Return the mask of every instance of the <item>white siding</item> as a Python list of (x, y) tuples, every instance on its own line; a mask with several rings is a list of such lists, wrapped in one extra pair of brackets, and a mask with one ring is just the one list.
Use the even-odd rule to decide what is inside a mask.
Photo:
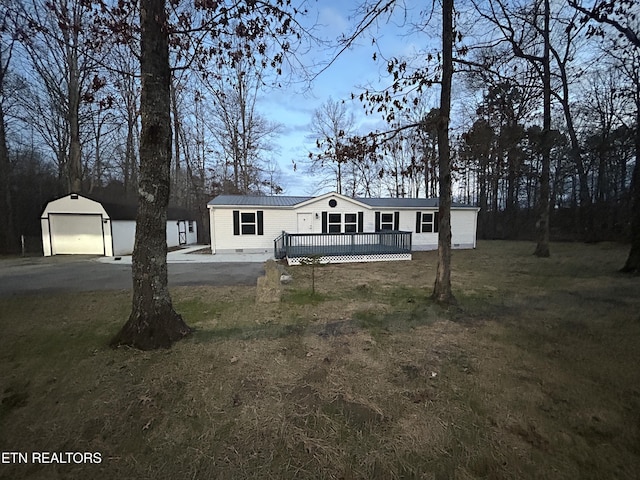
[(49, 229), (49, 224), (48, 217), (42, 217), (41, 220), (42, 242), (43, 242), (43, 253), (45, 257), (52, 255), (51, 248), (51, 241)]
[[(417, 212), (426, 213), (434, 213), (439, 210), (435, 208), (425, 208), (423, 209), (417, 209), (402, 211), (401, 216), (400, 229), (413, 232), (412, 235), (412, 250), (417, 251), (434, 250), (438, 248), (438, 232), (426, 233), (416, 233), (416, 216)], [(456, 213), (452, 212), (452, 216)]]
[[(75, 199), (68, 195), (48, 203), (41, 218), (43, 249), (45, 257), (61, 253), (70, 254), (96, 254), (109, 256), (118, 255), (128, 255), (133, 252), (135, 237), (135, 220), (111, 220), (102, 205), (98, 202), (79, 195)], [(168, 220), (166, 228), (168, 246), (177, 246), (179, 242), (177, 220)], [(193, 232), (189, 232), (188, 221), (182, 221), (186, 235), (187, 244), (197, 243), (197, 224), (193, 221)], [(98, 224), (102, 231), (98, 235)]]
[(113, 220), (111, 223), (113, 238), (113, 255), (117, 256), (124, 255), (131, 255), (134, 247), (136, 223), (134, 220)]
[(45, 208), (41, 218), (43, 250), (45, 257), (57, 254), (85, 254), (112, 255), (109, 217), (100, 203), (79, 195), (71, 194), (50, 202)]
[(109, 218), (102, 205), (98, 202), (82, 196), (78, 194), (76, 199), (71, 199), (72, 195), (67, 195), (67, 196), (51, 201), (45, 208), (42, 217), (48, 216), (51, 213), (93, 214), (100, 214), (105, 218)]
[(451, 222), (452, 226), (452, 248), (476, 248), (477, 210), (473, 210), (458, 210), (452, 211), (452, 218)]
[[(244, 208), (216, 208), (210, 210), (211, 224), (212, 253), (249, 252), (249, 253), (268, 252), (273, 251), (274, 241), (283, 231), (292, 233), (297, 231), (297, 216), (295, 210), (282, 208), (242, 207)], [(254, 213), (260, 210), (263, 214), (263, 235), (234, 235), (233, 214), (234, 209), (246, 213)]]
[[(135, 240), (135, 236), (136, 222), (132, 220), (115, 220), (112, 223), (113, 239), (114, 237), (113, 245), (114, 255), (130, 255), (133, 251)], [(177, 220), (168, 220), (166, 225), (167, 247), (179, 246), (179, 241)], [(180, 221), (184, 223), (184, 227), (186, 230), (186, 238), (187, 244), (194, 244), (197, 240), (197, 224), (193, 221), (193, 232), (188, 232), (188, 221)]]
[[(330, 194), (313, 199), (293, 207), (226, 206), (210, 206), (210, 224), (212, 244), (212, 253), (250, 252), (271, 252), (276, 238), (284, 231), (291, 233), (298, 233), (298, 214), (309, 214), (312, 225), (310, 231), (317, 233), (322, 233), (322, 212), (343, 214), (348, 213), (363, 213), (363, 232), (375, 232), (375, 212), (392, 213), (399, 212), (398, 230), (412, 232), (412, 245), (414, 250), (435, 250), (438, 245), (438, 233), (416, 233), (416, 212), (437, 212), (437, 208), (371, 208), (355, 200), (335, 194)], [(476, 248), (476, 229), (477, 209), (452, 209), (452, 248)], [(243, 213), (262, 211), (264, 235), (234, 235), (233, 210)], [(328, 202), (334, 198), (337, 202), (335, 207), (330, 207)]]
[[(351, 214), (363, 213), (363, 232), (373, 232), (375, 228), (375, 220), (374, 211), (356, 201), (337, 195), (331, 195), (329, 196), (323, 196), (308, 202), (296, 208), (296, 213), (313, 213), (313, 233), (322, 233), (322, 212), (332, 213)], [(333, 199), (337, 203), (335, 207), (330, 207), (329, 202)], [(297, 233), (297, 224), (294, 230), (287, 231), (290, 233)]]
[(178, 220), (168, 220), (166, 224), (166, 231), (167, 247), (171, 248), (179, 245), (179, 237)]

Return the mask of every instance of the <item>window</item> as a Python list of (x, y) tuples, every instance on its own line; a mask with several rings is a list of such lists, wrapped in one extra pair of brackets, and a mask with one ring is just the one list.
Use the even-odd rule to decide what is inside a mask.
[(189, 221), (188, 224), (188, 231), (191, 233), (193, 233), (194, 229), (193, 231), (193, 221)]
[(244, 213), (244, 211), (241, 215), (241, 231), (242, 235), (256, 235), (256, 217), (255, 213)]
[(387, 231), (395, 230), (399, 230), (399, 220), (400, 212), (389, 212), (385, 213), (381, 212), (375, 212), (375, 232), (386, 230)]
[(329, 214), (328, 217), (328, 233), (340, 233), (341, 231), (341, 214)]
[(363, 212), (355, 213), (336, 213), (322, 212), (322, 233), (355, 233), (363, 231)]
[(235, 210), (237, 211), (233, 211), (233, 223), (234, 235), (263, 235), (263, 211), (247, 212), (242, 212)]
[(393, 214), (389, 213), (382, 213), (381, 216), (380, 226), (380, 230), (394, 230), (393, 226), (394, 222)]
[(347, 233), (355, 233), (359, 230), (357, 230), (358, 223), (357, 218), (357, 214), (345, 214), (344, 217), (344, 232)]
[(416, 212), (416, 233), (438, 233), (438, 225), (439, 221), (438, 216), (438, 212)]

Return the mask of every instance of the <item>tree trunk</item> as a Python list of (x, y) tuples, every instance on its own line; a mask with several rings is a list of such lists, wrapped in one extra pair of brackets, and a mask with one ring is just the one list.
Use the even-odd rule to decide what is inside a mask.
[[(629, 255), (624, 266), (621, 271), (625, 273), (634, 273), (636, 274), (640, 272), (640, 102), (636, 102), (636, 109), (635, 151), (636, 159), (631, 182), (631, 243), (631, 247)], [(640, 101), (640, 92), (638, 92), (638, 98)]]
[(551, 85), (550, 62), (550, 30), (549, 26), (550, 18), (550, 9), (549, 0), (544, 0), (544, 27), (543, 31), (544, 39), (543, 72), (543, 123), (542, 156), (542, 169), (540, 180), (539, 217), (536, 227), (537, 231), (537, 243), (534, 255), (541, 257), (550, 257), (549, 240), (549, 208), (550, 186), (551, 120)]
[[(0, 226), (0, 253), (15, 253), (19, 250), (17, 237), (14, 230), (10, 175), (11, 168), (5, 134), (4, 111), (0, 103)], [(0, 85), (0, 92), (3, 90)]]
[(170, 69), (164, 0), (142, 0), (140, 5), (141, 31), (141, 74), (142, 80), (141, 103), (140, 176), (138, 210), (132, 268), (133, 276), (133, 293), (132, 310), (129, 319), (112, 341), (111, 346), (126, 345), (145, 350), (170, 347), (174, 342), (190, 334), (192, 330), (174, 310), (168, 288), (166, 230), (167, 210), (170, 188), (171, 147), (170, 90)]
[[(79, 117), (81, 88), (79, 82), (78, 53), (78, 31), (73, 29), (70, 34), (68, 30), (63, 31), (63, 35), (67, 51), (68, 85), (68, 106), (69, 140), (68, 186), (68, 191), (77, 193), (82, 192), (82, 167), (80, 133), (80, 121)], [(77, 21), (75, 13), (70, 18), (75, 28)]]
[(451, 86), (453, 71), (452, 55), (453, 43), (453, 0), (443, 0), (443, 49), (442, 78), (439, 117), (437, 127), (439, 170), (439, 223), (438, 246), (438, 259), (435, 283), (432, 298), (437, 302), (443, 304), (451, 304), (456, 302), (451, 290), (451, 224), (450, 217), (452, 197), (451, 170), (449, 136), (449, 131), (451, 95)]

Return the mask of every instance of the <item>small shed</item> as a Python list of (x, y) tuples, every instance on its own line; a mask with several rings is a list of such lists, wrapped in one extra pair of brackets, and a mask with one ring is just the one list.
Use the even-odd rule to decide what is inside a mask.
[[(137, 205), (129, 203), (102, 202), (80, 194), (72, 193), (48, 202), (41, 216), (42, 239), (44, 255), (77, 254), (110, 256), (131, 254), (134, 246)], [(184, 209), (169, 208), (167, 223), (167, 246), (172, 247), (197, 243), (197, 225), (192, 215)]]

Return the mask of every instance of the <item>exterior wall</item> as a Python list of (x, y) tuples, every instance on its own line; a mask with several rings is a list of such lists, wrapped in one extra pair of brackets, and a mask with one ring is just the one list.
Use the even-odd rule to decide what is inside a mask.
[[(436, 250), (438, 247), (438, 232), (426, 233), (416, 233), (416, 212), (427, 213), (433, 213), (438, 210), (435, 208), (425, 208), (423, 209), (415, 209), (400, 211), (400, 230), (412, 231), (412, 251), (419, 251)], [(457, 213), (452, 210), (452, 217)]]
[(198, 240), (198, 225), (196, 221), (192, 221), (192, 232), (189, 232), (189, 225), (187, 221), (187, 244), (197, 244)]
[(133, 251), (135, 239), (136, 222), (133, 220), (113, 220), (111, 223), (113, 239), (113, 255), (117, 256), (124, 255), (130, 255)]
[(85, 197), (78, 195), (76, 200), (71, 198), (72, 195), (67, 195), (63, 197), (52, 201), (45, 207), (42, 217), (46, 217), (51, 213), (63, 213), (74, 214), (78, 213), (87, 214), (101, 214), (105, 218), (110, 218), (100, 203)]
[(168, 248), (179, 246), (180, 242), (179, 234), (181, 230), (185, 233), (186, 246), (197, 243), (197, 222), (192, 222), (193, 228), (193, 232), (189, 232), (189, 221), (185, 220), (167, 220), (166, 230), (167, 244)]
[[(80, 218), (93, 215), (101, 217), (104, 243), (104, 256), (127, 255), (132, 253), (134, 249), (136, 220), (111, 220), (102, 205), (98, 202), (79, 195), (74, 200), (68, 195), (48, 203), (41, 217), (42, 237), (44, 256), (51, 256), (56, 250), (51, 247), (56, 245), (57, 239), (59, 246), (64, 239), (52, 238), (51, 225), (50, 221), (52, 215), (65, 215), (71, 219), (75, 217)], [(179, 238), (177, 220), (168, 220), (166, 229), (167, 233), (167, 243), (169, 247), (179, 245)], [(189, 232), (189, 221), (182, 221), (186, 235), (186, 244), (192, 244), (197, 243), (197, 223), (193, 221), (193, 232)], [(78, 253), (84, 252), (81, 244)]]
[[(271, 252), (274, 247), (274, 240), (284, 231), (291, 233), (322, 233), (322, 212), (337, 213), (363, 213), (363, 232), (375, 232), (375, 212), (392, 213), (399, 212), (399, 230), (412, 232), (412, 247), (414, 251), (438, 249), (438, 233), (416, 233), (416, 212), (435, 212), (438, 208), (395, 208), (371, 208), (356, 201), (337, 195), (325, 195), (293, 207), (277, 207), (217, 206), (209, 208), (212, 253), (232, 253), (236, 252), (255, 253)], [(452, 248), (476, 248), (476, 231), (477, 209), (452, 209)], [(263, 235), (234, 235), (233, 210), (246, 213), (263, 212)], [(298, 214), (306, 214), (312, 226), (304, 232), (298, 232)], [(333, 208), (329, 206), (330, 199), (335, 199), (337, 203)]]
[[(228, 208), (210, 208), (211, 239), (212, 253), (233, 253), (237, 252), (256, 253), (272, 252), (274, 247), (274, 241), (283, 231), (292, 232), (297, 232), (297, 210), (286, 208), (270, 208), (256, 207)], [(263, 212), (263, 235), (234, 235), (233, 216), (233, 210), (238, 210), (242, 213), (254, 213), (259, 210)]]
[[(133, 251), (135, 240), (136, 221), (132, 220), (112, 220), (113, 244), (113, 249), (114, 255), (130, 255)], [(168, 220), (166, 225), (167, 247), (179, 246), (179, 240), (177, 220)], [(187, 244), (192, 244), (197, 243), (197, 224), (193, 221), (193, 232), (188, 232), (188, 221), (184, 221), (185, 223)]]
[(476, 248), (477, 217), (478, 211), (474, 209), (475, 210), (457, 210), (452, 212), (452, 248)]
[(42, 234), (43, 252), (44, 256), (52, 256), (51, 246), (51, 242), (49, 228), (48, 216), (46, 217), (43, 216), (41, 219), (41, 228)]
[[(375, 229), (375, 213), (370, 208), (350, 199), (337, 195), (325, 195), (299, 206), (295, 210), (296, 221), (295, 230), (288, 231), (288, 233), (299, 233), (297, 230), (297, 213), (313, 213), (313, 229), (312, 233), (322, 233), (322, 212), (347, 214), (363, 212), (363, 232), (373, 232)], [(333, 198), (337, 203), (335, 207), (330, 207), (329, 203)]]
[[(77, 215), (78, 223), (81, 223), (81, 218), (88, 216), (95, 216), (100, 218), (102, 222), (102, 235), (103, 247), (100, 252), (108, 256), (112, 255), (112, 244), (110, 224), (110, 220), (108, 215), (100, 203), (79, 195), (70, 194), (58, 199), (51, 201), (45, 208), (41, 217), (43, 250), (44, 256), (50, 256), (56, 252), (55, 247), (56, 244), (62, 247), (68, 239), (62, 237), (52, 238), (55, 233), (51, 231), (51, 222), (52, 218), (60, 218), (67, 216), (67, 220), (73, 222), (73, 217)], [(77, 235), (75, 241), (78, 245), (78, 253), (82, 253), (86, 250), (86, 246), (82, 242), (82, 235)], [(65, 248), (65, 253), (75, 253), (70, 250), (71, 246), (67, 245)], [(95, 242), (95, 238), (91, 238), (90, 242)]]

